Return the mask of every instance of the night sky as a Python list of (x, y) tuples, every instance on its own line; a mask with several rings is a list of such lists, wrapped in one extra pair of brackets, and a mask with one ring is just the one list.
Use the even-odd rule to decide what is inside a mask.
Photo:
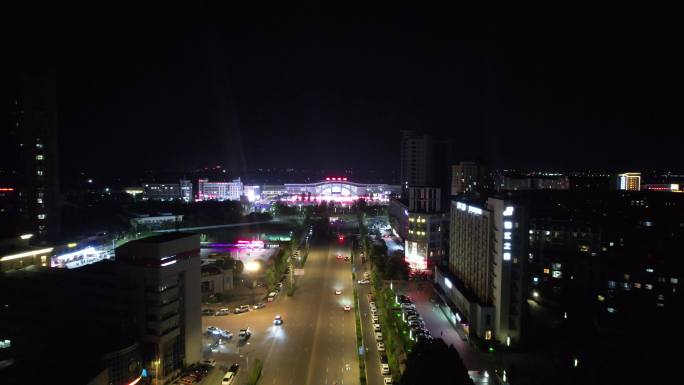
[(62, 163), (64, 174), (95, 170), (117, 176), (145, 169), (187, 169), (212, 164), (231, 164), (235, 167), (351, 168), (398, 169), (398, 132), (408, 128), (453, 138), (456, 159), (484, 158), (497, 167), (628, 169), (682, 169), (682, 103), (681, 12), (645, 2), (555, 1), (536, 4), (510, 1), (501, 3), (459, 2), (447, 9), (415, 1), (404, 8), (401, 2), (354, 6), (345, 2), (344, 8), (255, 4), (254, 8), (186, 3), (182, 5), (115, 2), (105, 6), (86, 3), (63, 6), (26, 2), (6, 14), (14, 69), (47, 65), (57, 69)]

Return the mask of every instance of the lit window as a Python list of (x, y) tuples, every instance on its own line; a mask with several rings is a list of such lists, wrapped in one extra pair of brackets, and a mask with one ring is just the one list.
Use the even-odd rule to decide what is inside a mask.
[(42, 204), (43, 203), (43, 199), (41, 198), (37, 198), (37, 202), (38, 204)]
[(555, 278), (562, 278), (562, 272), (560, 271), (555, 270), (553, 271), (552, 272), (552, 277)]
[(544, 268), (543, 271), (544, 274), (548, 274), (550, 273), (550, 269), (548, 268)]
[(616, 312), (615, 308), (610, 307), (608, 308), (607, 309), (608, 313), (614, 314)]
[(491, 340), (492, 336), (492, 334), (491, 330), (487, 330), (485, 333), (485, 340)]
[(39, 176), (43, 176), (44, 175), (44, 171), (40, 170), (37, 170), (36, 174)]
[(672, 277), (670, 280), (671, 283), (673, 284), (677, 284), (678, 282), (678, 278)]
[(641, 287), (641, 283), (634, 283), (634, 288), (640, 289)]
[(604, 296), (599, 294), (598, 296), (597, 294), (597, 299), (600, 303), (601, 302), (605, 300), (605, 297)]
[(40, 154), (38, 155), (36, 155), (36, 160), (44, 160), (44, 156)]
[(40, 220), (44, 220), (46, 218), (46, 214), (38, 214), (37, 217)]
[(614, 281), (608, 281), (608, 288), (610, 289), (614, 289), (616, 286), (616, 282)]
[(43, 148), (43, 144), (39, 143), (37, 143), (36, 146), (36, 148), (41, 149)]
[(651, 284), (646, 284), (645, 287), (647, 290), (651, 290), (653, 289), (653, 285)]

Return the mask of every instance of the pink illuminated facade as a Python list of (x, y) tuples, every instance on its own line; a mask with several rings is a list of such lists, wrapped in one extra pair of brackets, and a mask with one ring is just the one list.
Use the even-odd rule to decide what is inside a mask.
[(285, 184), (285, 193), (281, 200), (289, 203), (298, 204), (316, 204), (322, 202), (335, 202), (345, 204), (350, 204), (359, 199), (363, 199), (372, 202), (383, 204), (387, 204), (391, 196), (396, 195), (400, 193), (400, 186), (396, 185), (378, 184), (362, 184), (349, 181), (347, 177), (326, 177), (324, 181), (306, 184)]

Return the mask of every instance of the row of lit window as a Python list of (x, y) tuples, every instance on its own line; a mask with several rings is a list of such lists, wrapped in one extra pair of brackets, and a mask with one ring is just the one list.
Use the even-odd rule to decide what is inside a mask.
[(416, 231), (414, 232), (413, 230), (409, 230), (410, 235), (411, 234), (414, 234), (422, 236), (426, 235), (426, 232), (422, 231)]

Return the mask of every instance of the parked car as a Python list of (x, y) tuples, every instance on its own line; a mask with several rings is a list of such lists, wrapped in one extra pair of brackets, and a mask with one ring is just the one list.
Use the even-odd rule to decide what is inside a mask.
[(216, 311), (215, 315), (218, 316), (224, 316), (230, 314), (230, 310), (226, 308), (223, 308)]
[(235, 307), (234, 313), (237, 314), (241, 313), (248, 312), (250, 309), (249, 305), (242, 305), (236, 308)]
[(378, 341), (383, 341), (383, 336), (381, 332), (375, 332), (375, 340)]
[(277, 296), (277, 292), (273, 292), (269, 293), (269, 294), (267, 298), (267, 301), (270, 302), (274, 301), (275, 297)]
[(216, 365), (216, 360), (212, 359), (207, 359), (202, 361), (202, 364), (213, 367)]
[(392, 381), (391, 377), (384, 377), (384, 385), (392, 385)]
[(216, 312), (212, 309), (203, 309), (202, 311), (202, 315), (205, 316), (213, 316), (215, 313)]
[(265, 307), (266, 306), (265, 303), (261, 302), (258, 303), (254, 305), (253, 304), (253, 309), (260, 309)]
[(381, 364), (381, 373), (384, 375), (389, 375), (390, 373), (390, 369), (388, 364)]
[(385, 346), (383, 342), (378, 342), (377, 345), (377, 350), (380, 352), (384, 352), (385, 350)]
[(380, 324), (376, 323), (374, 325), (373, 323), (374, 331), (381, 331), (381, 327)]

